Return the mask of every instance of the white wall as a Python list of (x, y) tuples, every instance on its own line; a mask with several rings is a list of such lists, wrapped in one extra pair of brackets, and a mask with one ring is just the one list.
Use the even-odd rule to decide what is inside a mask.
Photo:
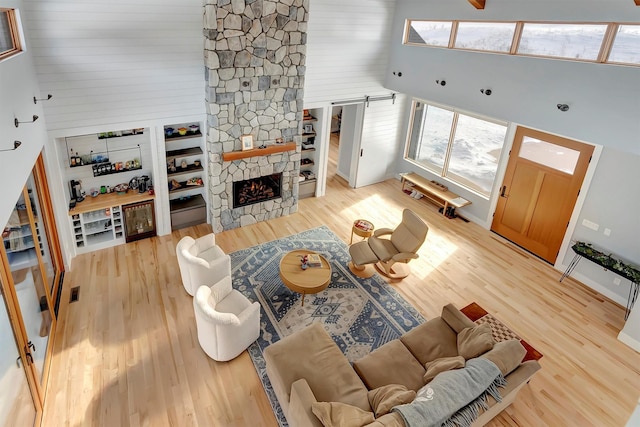
[(27, 16), (25, 24), (31, 44), (37, 73), (43, 95), (51, 92), (55, 97), (44, 104), (49, 130), (77, 128), (126, 122), (138, 122), (172, 117), (205, 114), (202, 18), (202, 0), (184, 0), (180, 2), (169, 0), (156, 1), (146, 0), (81, 2), (74, 0), (58, 1), (24, 0)]
[[(25, 51), (13, 57), (0, 61), (0, 136), (0, 149), (13, 148), (14, 140), (18, 140), (23, 143), (16, 151), (0, 152), (0, 209), (0, 224), (4, 227), (11, 213), (35, 162), (47, 138), (46, 129), (46, 123), (41, 103), (33, 104), (33, 95), (40, 95), (31, 55), (30, 46), (27, 42)], [(2, 7), (17, 9), (21, 12), (22, 1), (8, 0), (3, 0)], [(14, 125), (14, 116), (22, 121), (31, 120), (34, 114), (40, 116), (39, 120), (30, 124), (20, 124), (17, 129)], [(23, 20), (25, 13), (20, 13)]]
[(387, 65), (390, 32), (396, 0), (343, 1), (339, 0), (311, 0), (308, 25), (306, 70), (304, 92), (304, 107), (335, 101), (387, 94), (391, 92), (383, 87), (384, 78)]
[[(395, 16), (389, 65), (385, 86), (423, 99), (482, 113), (498, 119), (513, 122), (576, 139), (640, 154), (640, 83), (640, 67), (619, 66), (455, 50), (401, 45), (405, 19), (544, 20), (640, 22), (640, 9), (630, 0), (612, 0), (605, 2), (540, 1), (530, 2), (519, 0), (495, 0), (488, 2), (485, 10), (479, 11), (464, 2), (442, 2), (434, 0), (400, 1)], [(559, 103), (568, 103), (571, 108), (567, 113), (560, 112), (555, 106)], [(492, 88), (492, 96), (480, 94), (480, 88)], [(444, 79), (448, 83), (444, 87), (435, 83), (436, 79)], [(394, 71), (403, 73), (401, 77), (392, 75)]]
[[(640, 267), (640, 189), (637, 185), (640, 181), (640, 155), (624, 152), (611, 148), (605, 148), (601, 155), (591, 184), (586, 196), (585, 202), (578, 217), (578, 224), (572, 236), (572, 241), (587, 241), (609, 253), (613, 253)], [(589, 285), (605, 295), (619, 302), (626, 303), (630, 282), (586, 260), (581, 260), (572, 276)], [(598, 224), (599, 228), (596, 232), (581, 224), (585, 219)], [(563, 265), (568, 265), (574, 254), (570, 249), (563, 260)], [(621, 278), (621, 284), (616, 286), (613, 282), (615, 278)], [(611, 230), (610, 236), (606, 236), (604, 232), (607, 228)]]

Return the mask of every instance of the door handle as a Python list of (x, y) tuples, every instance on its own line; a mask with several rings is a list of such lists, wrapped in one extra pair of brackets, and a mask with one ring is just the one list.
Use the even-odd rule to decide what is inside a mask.
[(500, 196), (503, 197), (508, 198), (507, 194), (506, 196), (505, 194), (506, 190), (506, 186), (503, 186), (501, 190), (501, 192)]

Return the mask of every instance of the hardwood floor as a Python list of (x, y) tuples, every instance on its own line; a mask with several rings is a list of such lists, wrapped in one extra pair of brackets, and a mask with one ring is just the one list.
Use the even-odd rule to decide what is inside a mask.
[[(570, 278), (559, 283), (560, 272), (494, 234), (474, 224), (444, 218), (432, 204), (403, 195), (396, 179), (354, 190), (330, 172), (325, 197), (302, 199), (297, 214), (217, 234), (217, 242), (227, 253), (325, 224), (347, 243), (354, 218), (366, 217), (379, 227), (396, 225), (405, 206), (417, 212), (431, 226), (427, 240), (419, 252), (421, 258), (411, 262), (412, 275), (392, 285), (428, 319), (439, 315), (443, 305), (451, 302), (460, 308), (474, 301), (505, 323), (543, 353), (542, 369), (518, 396), (515, 403), (489, 424), (493, 426), (623, 426), (635, 407), (640, 391), (640, 355), (615, 339), (624, 323), (624, 309)], [(202, 225), (154, 238), (78, 256), (66, 276), (42, 426), (276, 426), (276, 422), (247, 352), (228, 363), (211, 361), (198, 346), (191, 298), (182, 287), (174, 246), (183, 235), (200, 236), (210, 232), (210, 226)], [(69, 304), (69, 288), (81, 285), (80, 301)]]

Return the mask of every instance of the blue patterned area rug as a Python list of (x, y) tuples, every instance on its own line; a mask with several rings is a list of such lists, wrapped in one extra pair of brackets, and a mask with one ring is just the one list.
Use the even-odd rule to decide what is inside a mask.
[[(352, 362), (401, 335), (424, 321), (423, 317), (408, 303), (377, 273), (367, 280), (354, 276), (347, 267), (350, 259), (347, 246), (326, 225), (294, 235), (235, 252), (230, 254), (232, 266), (233, 286), (252, 301), (258, 301), (261, 306), (261, 335), (248, 350), (280, 425), (287, 426), (286, 420), (266, 375), (263, 351), (270, 344), (315, 322), (321, 322), (345, 355)], [(304, 308), (301, 304), (301, 295), (289, 290), (282, 282), (279, 276), (279, 262), (283, 255), (292, 250), (304, 248), (320, 253), (330, 262), (332, 270), (331, 285), (319, 294), (306, 294)]]

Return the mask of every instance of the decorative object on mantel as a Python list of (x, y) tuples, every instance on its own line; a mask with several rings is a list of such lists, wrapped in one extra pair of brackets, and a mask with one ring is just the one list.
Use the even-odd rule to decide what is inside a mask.
[(242, 150), (244, 151), (253, 149), (253, 135), (249, 134), (241, 136)]
[(625, 314), (625, 321), (638, 296), (638, 287), (640, 284), (640, 267), (628, 264), (611, 254), (607, 254), (592, 247), (591, 243), (576, 241), (572, 248), (576, 254), (561, 277), (560, 282), (571, 274), (582, 257), (583, 257), (626, 279), (631, 281)]
[(284, 143), (284, 139), (282, 138), (276, 138), (275, 141), (276, 144), (282, 144)]

